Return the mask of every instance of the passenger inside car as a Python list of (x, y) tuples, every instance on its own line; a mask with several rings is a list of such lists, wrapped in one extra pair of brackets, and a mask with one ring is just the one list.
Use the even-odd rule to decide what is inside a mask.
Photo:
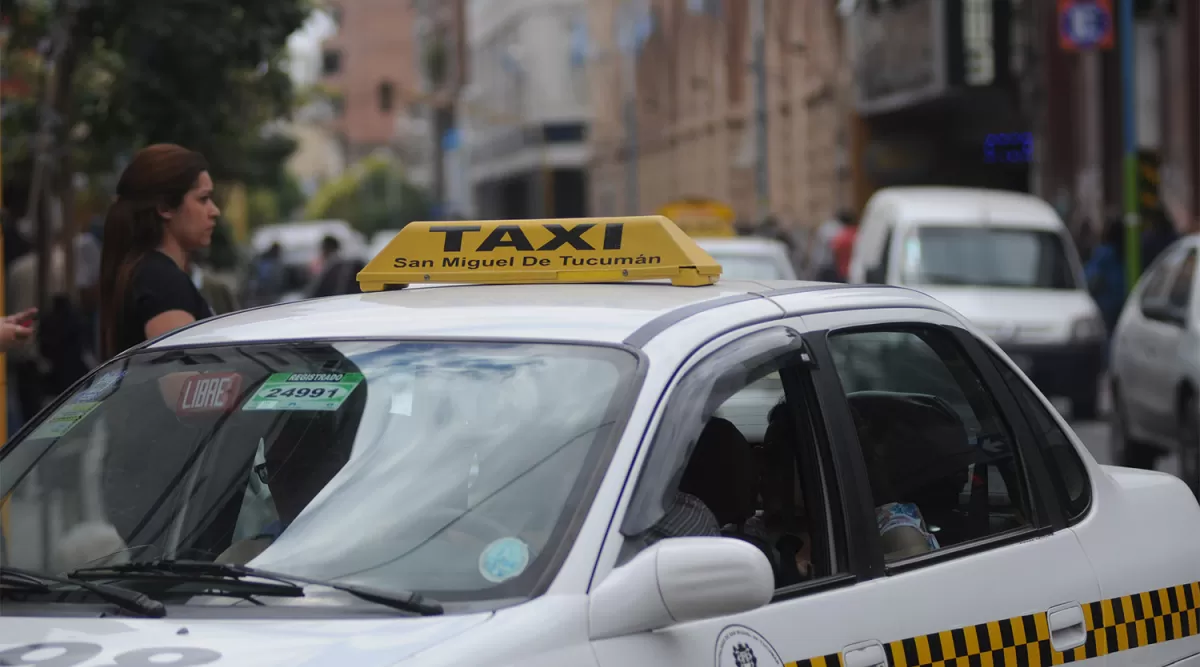
[(748, 521), (748, 530), (760, 535), (777, 553), (777, 583), (781, 586), (793, 585), (813, 577), (812, 549), (808, 518), (803, 507), (803, 496), (798, 483), (797, 447), (806, 445), (797, 441), (796, 429), (786, 403), (781, 401), (770, 410), (764, 441), (756, 450), (756, 463), (758, 467), (758, 486), (762, 501), (762, 512)]
[(897, 453), (889, 451), (887, 439), (883, 436), (880, 424), (871, 420), (851, 404), (859, 441), (864, 457), (876, 511), (876, 519), (886, 560), (901, 559), (939, 549), (938, 541), (927, 525), (918, 506), (901, 495), (891, 478), (890, 457)]

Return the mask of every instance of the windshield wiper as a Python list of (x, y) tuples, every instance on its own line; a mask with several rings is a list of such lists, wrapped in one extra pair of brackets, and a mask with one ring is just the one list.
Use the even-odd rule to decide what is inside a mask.
[(384, 591), (352, 584), (341, 584), (323, 580), (275, 572), (242, 565), (184, 560), (156, 560), (150, 561), (83, 569), (70, 573), (71, 578), (121, 578), (147, 576), (166, 576), (186, 581), (221, 579), (240, 581), (247, 578), (257, 578), (269, 580), (287, 585), (282, 591), (264, 590), (263, 594), (279, 594), (304, 595), (296, 584), (323, 586), (347, 593), (365, 601), (424, 616), (444, 614), (443, 605), (413, 592), (400, 592)]
[(166, 615), (165, 607), (162, 603), (136, 591), (112, 585), (94, 583), (73, 579), (71, 574), (67, 578), (39, 573), (9, 566), (0, 566), (0, 583), (23, 585), (39, 592), (51, 592), (50, 584), (58, 584), (88, 591), (100, 598), (117, 606), (126, 611), (149, 617), (160, 618)]

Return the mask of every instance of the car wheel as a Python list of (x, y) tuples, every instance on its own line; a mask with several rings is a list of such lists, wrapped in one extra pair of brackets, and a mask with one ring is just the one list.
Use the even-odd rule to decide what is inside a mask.
[(1118, 387), (1114, 384), (1112, 388), (1112, 405), (1109, 416), (1110, 436), (1110, 445), (1114, 463), (1119, 466), (1151, 470), (1155, 470), (1161, 454), (1156, 448), (1130, 437), (1126, 423), (1125, 410)]
[(1195, 397), (1189, 397), (1183, 404), (1179, 421), (1180, 425), (1179, 431), (1180, 447), (1179, 453), (1180, 463), (1180, 476), (1188, 485), (1196, 496), (1200, 499), (1200, 405)]

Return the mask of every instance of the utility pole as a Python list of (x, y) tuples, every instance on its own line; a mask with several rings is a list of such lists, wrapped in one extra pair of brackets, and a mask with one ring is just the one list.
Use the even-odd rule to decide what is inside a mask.
[(638, 171), (639, 149), (637, 106), (636, 54), (637, 50), (636, 21), (636, 8), (631, 0), (624, 0), (617, 12), (617, 30), (621, 45), (621, 56), (623, 72), (621, 78), (624, 95), (623, 109), (626, 144), (626, 214), (631, 215), (639, 214), (639, 175)]
[(1137, 149), (1134, 72), (1135, 40), (1133, 13), (1133, 0), (1119, 0), (1118, 37), (1120, 54), (1122, 92), (1122, 113), (1124, 154), (1123, 159), (1125, 243), (1126, 283), (1127, 292), (1132, 290), (1141, 274), (1141, 233), (1138, 214), (1137, 175), (1138, 164)]
[(769, 212), (768, 150), (766, 77), (765, 0), (753, 0), (751, 21), (752, 25), (754, 71), (755, 81), (755, 98), (756, 168), (755, 173), (757, 218), (760, 222)]

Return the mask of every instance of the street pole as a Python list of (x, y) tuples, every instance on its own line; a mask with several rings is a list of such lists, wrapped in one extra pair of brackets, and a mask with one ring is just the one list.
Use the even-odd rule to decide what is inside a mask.
[(1135, 40), (1133, 14), (1133, 0), (1119, 0), (1118, 35), (1122, 80), (1122, 110), (1124, 154), (1123, 158), (1125, 243), (1126, 287), (1127, 292), (1132, 290), (1141, 273), (1141, 240), (1138, 210), (1137, 185), (1137, 148), (1135, 104), (1134, 68)]
[(638, 215), (640, 207), (639, 202), (638, 163), (640, 158), (639, 147), (637, 108), (636, 53), (636, 11), (632, 2), (625, 0), (618, 10), (618, 35), (624, 37), (621, 56), (623, 69), (622, 82), (624, 93), (624, 119), (626, 143), (626, 214), (631, 215)]
[(765, 0), (754, 0), (752, 10), (752, 31), (753, 35), (755, 91), (756, 171), (756, 209), (758, 221), (763, 220), (769, 211), (768, 152), (766, 75), (765, 22)]

